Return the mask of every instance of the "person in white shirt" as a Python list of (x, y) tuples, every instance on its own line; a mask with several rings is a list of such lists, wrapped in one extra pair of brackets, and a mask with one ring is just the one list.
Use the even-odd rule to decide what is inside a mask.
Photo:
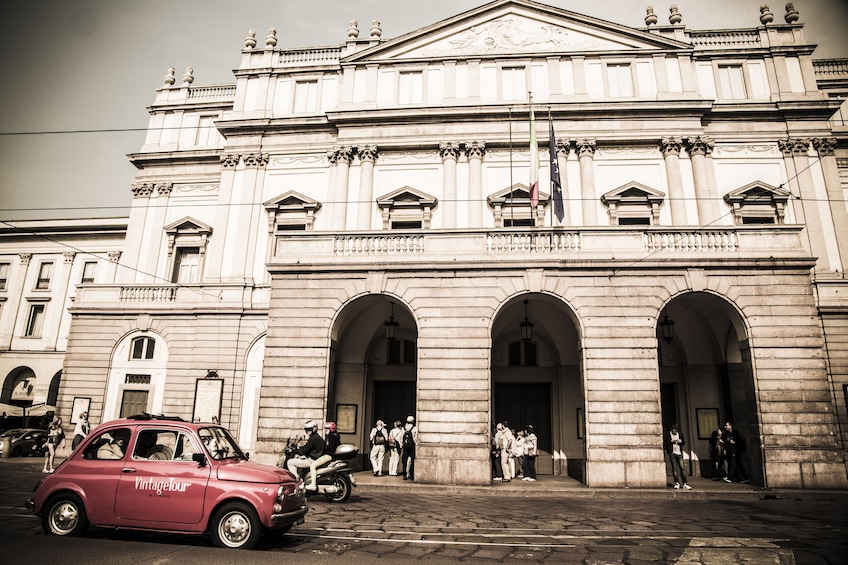
[(679, 430), (678, 426), (675, 422), (666, 433), (664, 444), (665, 449), (669, 456), (671, 464), (674, 483), (673, 489), (680, 489), (682, 487), (687, 490), (691, 490), (692, 487), (688, 484), (683, 461), (683, 455), (682, 446), (685, 445), (685, 439), (683, 435)]

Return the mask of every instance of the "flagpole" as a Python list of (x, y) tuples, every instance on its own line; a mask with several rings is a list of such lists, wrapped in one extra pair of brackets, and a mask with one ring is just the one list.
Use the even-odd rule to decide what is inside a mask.
[(513, 225), (509, 227), (514, 227), (514, 215), (513, 194), (514, 190), (513, 171), (513, 154), (512, 131), (512, 119), (511, 115), (512, 111), (512, 107), (510, 105), (509, 110), (509, 168), (510, 176), (509, 197), (510, 207), (509, 205), (510, 213), (510, 220), (513, 224)]
[[(554, 202), (553, 167), (549, 166), (549, 174), (551, 187), (549, 203), (551, 227), (555, 227), (554, 220)], [(551, 135), (553, 135), (552, 119), (550, 106), (548, 106), (548, 115)], [(551, 139), (549, 142), (549, 151), (555, 147), (555, 139)], [(549, 163), (552, 165), (556, 158), (554, 153), (549, 156)]]

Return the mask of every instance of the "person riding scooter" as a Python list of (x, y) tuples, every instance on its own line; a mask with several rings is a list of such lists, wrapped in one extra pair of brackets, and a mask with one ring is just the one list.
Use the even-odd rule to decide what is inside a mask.
[(315, 461), (323, 455), (325, 446), (324, 442), (316, 430), (317, 426), (315, 422), (311, 420), (304, 423), (304, 430), (308, 437), (307, 442), (301, 447), (295, 450), (296, 457), (289, 459), (286, 465), (288, 470), (297, 477), (299, 474), (299, 469), (310, 468)]
[(317, 490), (317, 469), (323, 465), (331, 461), (338, 447), (341, 443), (341, 439), (334, 422), (328, 422), (324, 425), (326, 430), (324, 444), (324, 453), (310, 465), (310, 482), (304, 488), (311, 491)]

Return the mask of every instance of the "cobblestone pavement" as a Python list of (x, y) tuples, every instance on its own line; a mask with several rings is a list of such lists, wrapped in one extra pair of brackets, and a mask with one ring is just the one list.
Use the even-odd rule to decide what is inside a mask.
[[(312, 499), (305, 523), (284, 536), (264, 538), (258, 551), (237, 553), (242, 563), (290, 562), (305, 563), (435, 563), (561, 563), (565, 564), (652, 563), (703, 564), (723, 563), (840, 564), (848, 563), (848, 492), (784, 492), (777, 496), (761, 497), (724, 492), (706, 497), (671, 496), (662, 490), (628, 497), (617, 491), (570, 492), (537, 490), (508, 495), (497, 487), (464, 491), (423, 485), (419, 488), (394, 489), (388, 481), (380, 486), (366, 484), (357, 489), (348, 504), (332, 504), (320, 498)], [(0, 511), (5, 525), (0, 544), (14, 546), (21, 563), (55, 561), (53, 553), (73, 546), (75, 556), (90, 564), (106, 554), (112, 563), (231, 563), (233, 553), (213, 548), (208, 538), (91, 529), (83, 540), (48, 538), (41, 533), (39, 521), (20, 506), (39, 477), (40, 462), (0, 462)], [(131, 544), (132, 550), (122, 550), (121, 542)]]

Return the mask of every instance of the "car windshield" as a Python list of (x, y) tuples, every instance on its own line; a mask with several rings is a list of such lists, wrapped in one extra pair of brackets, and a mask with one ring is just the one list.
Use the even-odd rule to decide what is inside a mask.
[(23, 429), (12, 429), (2, 433), (1, 437), (9, 437), (16, 438), (22, 435), (27, 431)]
[(226, 429), (219, 427), (207, 427), (199, 429), (198, 434), (207, 450), (213, 459), (220, 460), (229, 458), (246, 459), (246, 457), (235, 441)]

